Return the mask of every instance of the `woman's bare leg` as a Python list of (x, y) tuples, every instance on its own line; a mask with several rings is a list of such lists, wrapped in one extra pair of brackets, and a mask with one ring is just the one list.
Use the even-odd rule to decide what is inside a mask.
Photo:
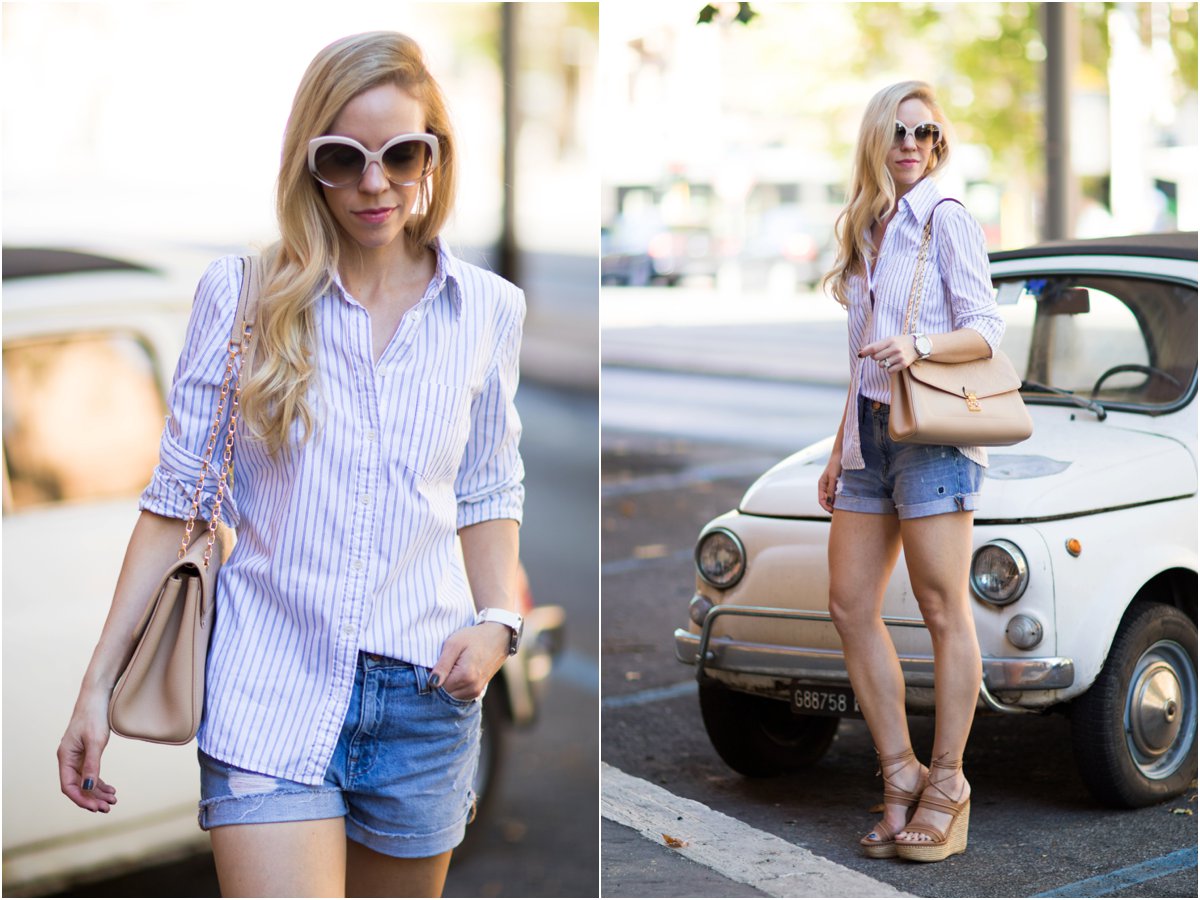
[(347, 897), (441, 897), (452, 851), (426, 858), (399, 858), (387, 856), (353, 841), (347, 841), (347, 863), (345, 891)]
[[(829, 610), (842, 642), (844, 656), (851, 684), (880, 756), (903, 754), (911, 746), (905, 709), (903, 676), (894, 645), (881, 618), (884, 592), (900, 551), (900, 524), (894, 515), (867, 514), (837, 510), (833, 512), (829, 545), (830, 596)], [(920, 766), (915, 762), (889, 772), (892, 783), (902, 790), (915, 790), (921, 776)], [(906, 825), (906, 809), (896, 804), (885, 805), (884, 821), (894, 833)]]
[[(981, 675), (981, 657), (969, 597), (968, 582), (972, 540), (973, 512), (960, 512), (905, 520), (900, 525), (910, 581), (933, 642), (936, 716), (932, 759), (946, 758), (954, 761), (962, 758), (972, 724), (978, 698)], [(950, 820), (950, 815), (921, 809), (914, 817), (913, 824), (924, 824), (943, 830)], [(967, 788), (960, 769), (939, 785), (951, 798), (958, 798)], [(906, 839), (930, 839), (916, 834), (906, 835)], [(935, 781), (945, 777), (946, 771), (935, 772)]]
[(230, 897), (343, 897), (346, 885), (346, 843), (344, 820), (339, 817), (307, 821), (219, 826), (212, 829), (210, 834), (222, 896)]

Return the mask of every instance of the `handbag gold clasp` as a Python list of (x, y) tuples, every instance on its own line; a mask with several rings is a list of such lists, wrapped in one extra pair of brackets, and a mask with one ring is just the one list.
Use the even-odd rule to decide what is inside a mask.
[(968, 391), (964, 388), (963, 390), (963, 394), (967, 402), (967, 407), (969, 412), (981, 412), (981, 407), (975, 393)]

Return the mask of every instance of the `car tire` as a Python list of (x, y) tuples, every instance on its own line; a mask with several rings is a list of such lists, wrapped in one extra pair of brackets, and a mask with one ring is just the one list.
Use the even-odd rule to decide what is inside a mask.
[(1180, 794), (1189, 787), (1197, 773), (1196, 722), (1196, 663), (1197, 631), (1195, 623), (1178, 609), (1161, 603), (1137, 602), (1125, 613), (1102, 670), (1088, 691), (1071, 705), (1071, 727), (1074, 752), (1081, 777), (1092, 794), (1104, 804), (1128, 809), (1150, 805)]
[(770, 777), (784, 774), (810, 766), (820, 759), (828, 749), (837, 730), (839, 719), (835, 717), (796, 715), (792, 712), (787, 702), (731, 690), (711, 681), (700, 684), (699, 694), (702, 717), (711, 743), (724, 762), (740, 774), (751, 777)]

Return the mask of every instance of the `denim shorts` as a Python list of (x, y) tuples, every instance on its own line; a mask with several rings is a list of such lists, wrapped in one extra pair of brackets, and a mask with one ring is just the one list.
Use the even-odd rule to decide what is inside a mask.
[(429, 669), (384, 657), (360, 653), (348, 713), (322, 785), (307, 785), (233, 767), (200, 752), (201, 779), (200, 826), (205, 830), (225, 825), (286, 822), (344, 817), (347, 837), (380, 853), (395, 857), (422, 858), (449, 851), (461, 842), (474, 808), (473, 784), (479, 756), (481, 701), (455, 699), (442, 688), (429, 687)]
[(897, 443), (888, 434), (889, 406), (860, 396), (858, 407), (860, 445), (865, 465), (864, 469), (844, 469), (838, 483), (834, 508), (858, 513), (897, 514), (901, 520), (976, 509), (985, 469), (952, 446)]

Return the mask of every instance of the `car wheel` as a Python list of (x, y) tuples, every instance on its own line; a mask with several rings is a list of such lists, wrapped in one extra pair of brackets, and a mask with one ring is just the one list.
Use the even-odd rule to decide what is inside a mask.
[(1185, 791), (1197, 775), (1196, 716), (1197, 681), (1196, 666), (1197, 626), (1176, 608), (1159, 603), (1138, 602), (1126, 612), (1102, 670), (1090, 689), (1071, 708), (1072, 741), (1080, 774), (1095, 798), (1116, 807), (1139, 807), (1159, 802)]
[(731, 690), (711, 681), (700, 685), (699, 693), (702, 718), (711, 743), (724, 762), (740, 774), (752, 777), (766, 777), (784, 774), (811, 765), (821, 758), (831, 744), (839, 722), (837, 717), (794, 715), (786, 702)]

